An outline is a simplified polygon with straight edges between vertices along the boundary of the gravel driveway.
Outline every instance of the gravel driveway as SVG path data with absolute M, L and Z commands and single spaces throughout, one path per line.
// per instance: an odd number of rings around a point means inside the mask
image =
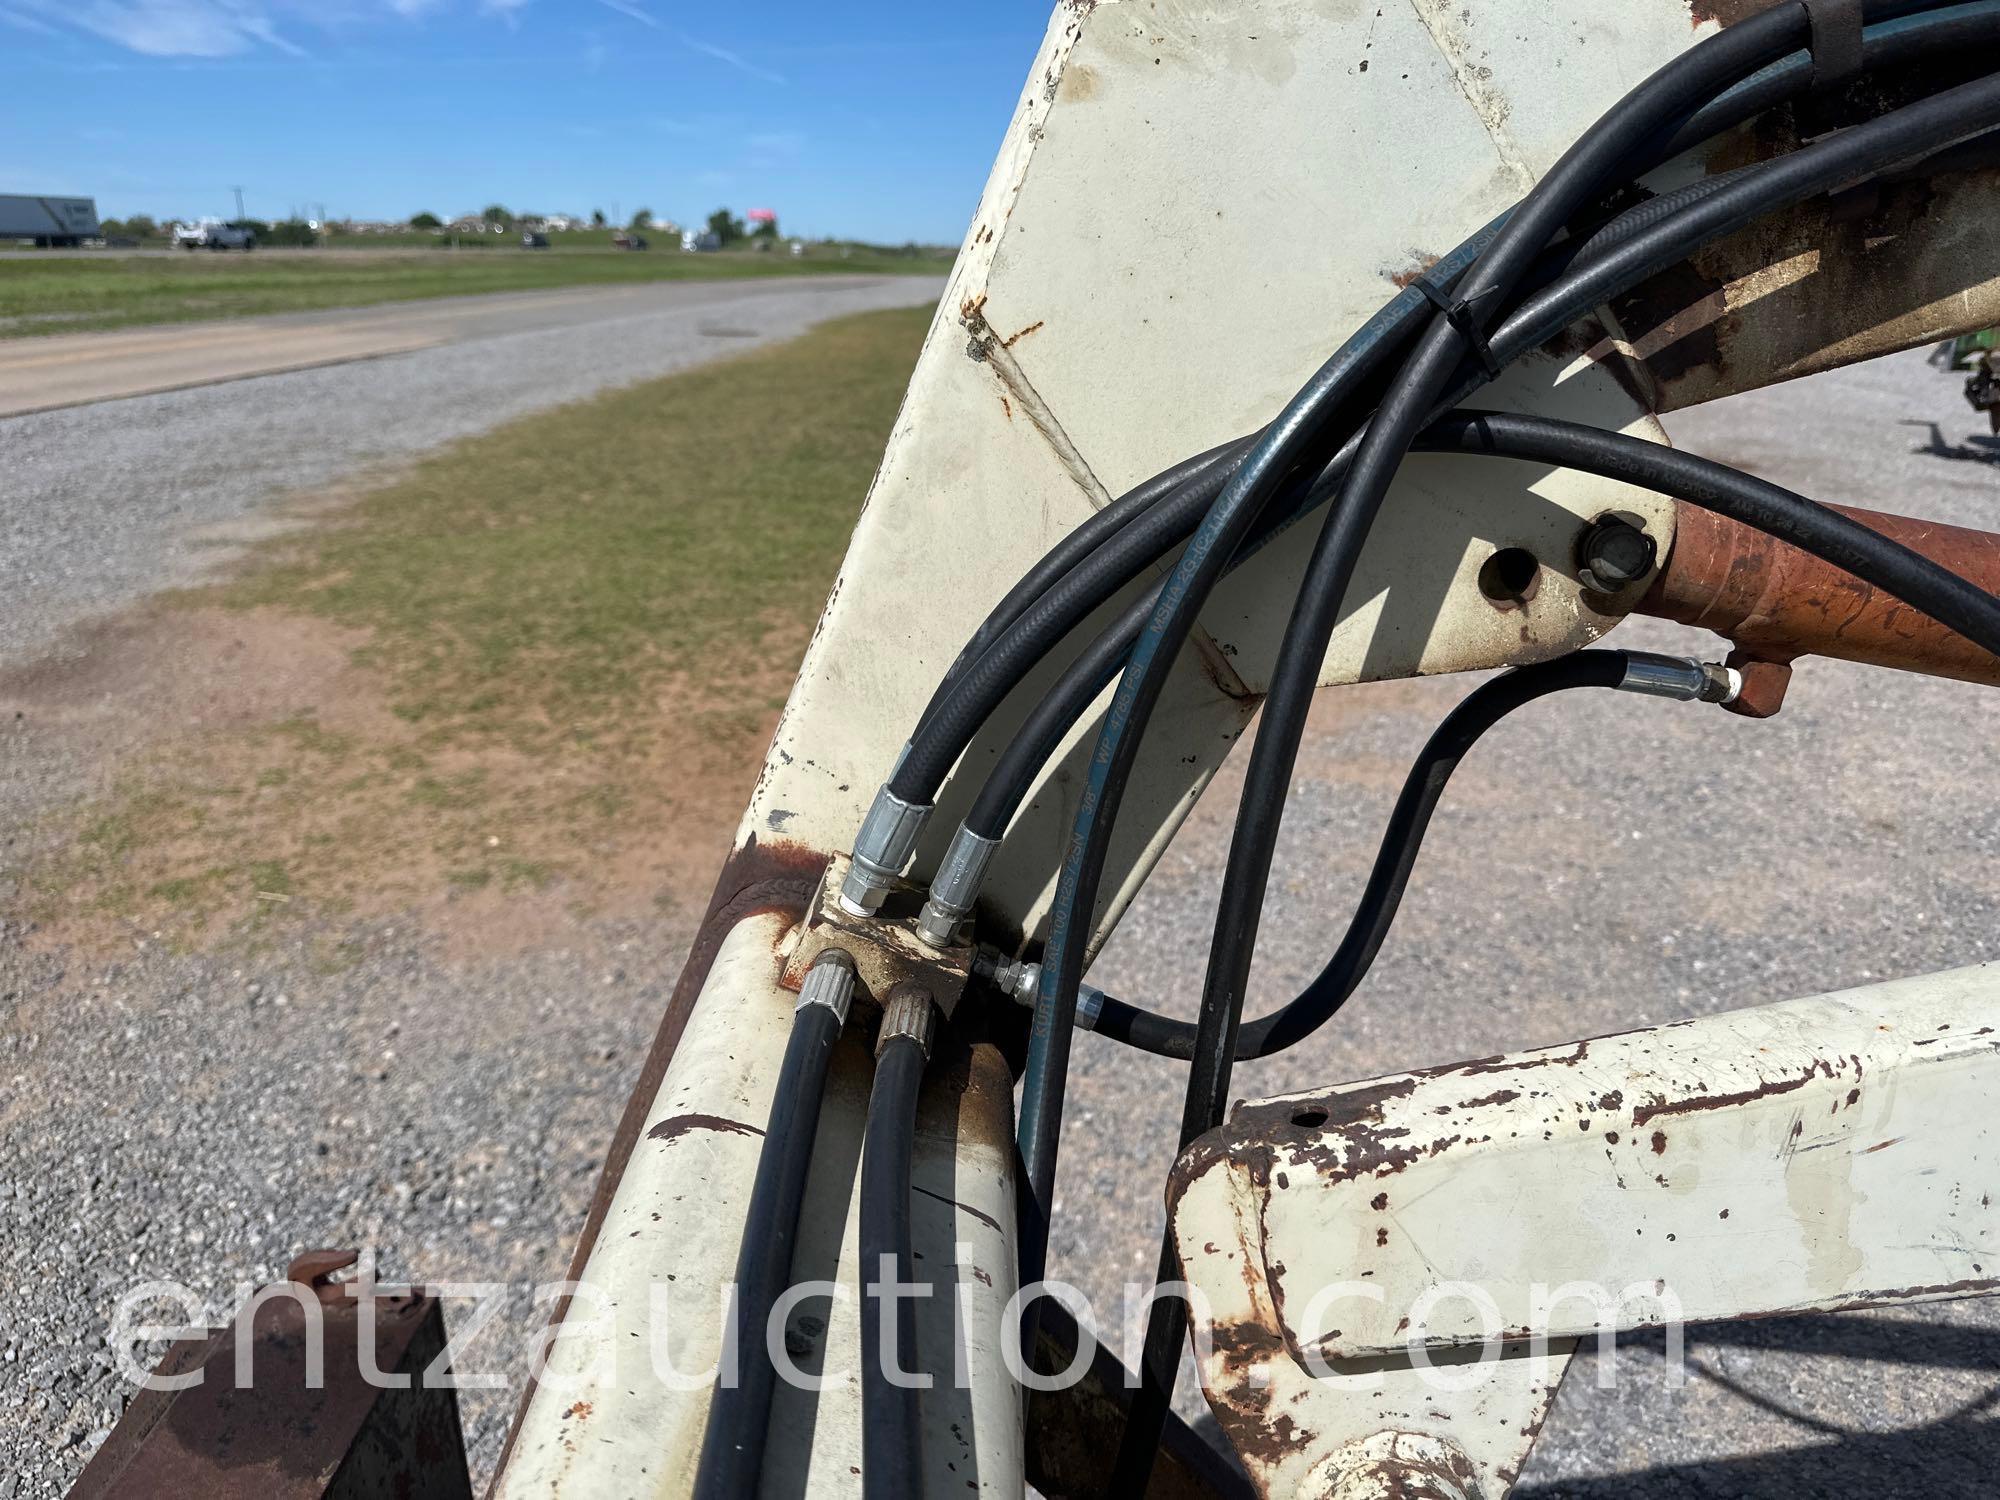
M 550 309 L 532 331 L 470 334 L 467 341 L 390 357 L 0 420 L 0 463 L 4 463 L 8 494 L 0 515 L 0 664 L 47 646 L 72 622 L 189 578 L 216 559 L 218 545 L 257 530 L 256 513 L 284 490 L 319 487 L 368 466 L 394 462 L 540 409 L 796 335 L 817 322 L 852 312 L 934 303 L 944 283 L 937 277 L 804 277 L 737 283 L 666 283 L 617 291 L 615 320 L 604 315 L 604 297 L 500 298 L 515 315 L 492 328 L 513 328 L 523 307 Z
M 596 924 L 567 948 L 500 965 L 446 966 L 422 935 L 385 925 L 344 934 L 332 963 L 321 934 L 234 961 L 170 953 L 143 939 L 109 958 L 28 958 L 0 931 L 0 1484 L 0 1500 L 58 1493 L 115 1416 L 121 1391 L 104 1338 L 114 1298 L 140 1276 L 187 1281 L 218 1315 L 307 1243 L 380 1245 L 386 1274 L 526 1283 L 558 1273 L 608 1135 L 675 973 L 685 931 Z M 1990 796 L 2000 700 L 1974 689 L 1817 662 L 1801 669 L 1784 715 L 1762 725 L 1695 707 L 1584 693 L 1536 706 L 1494 735 L 1455 780 L 1382 961 L 1337 1028 L 1241 1078 L 1241 1092 L 1275 1092 L 1970 962 L 2000 949 L 2000 815 Z M 0 437 L 33 456 L 29 523 L 9 515 L 37 561 L 0 581 L 0 660 L 71 618 L 200 560 L 175 529 L 243 514 L 273 485 L 318 478 L 328 461 L 398 454 L 598 384 L 670 368 L 705 346 L 693 320 L 668 318 L 589 351 L 548 333 L 501 352 L 487 346 L 31 419 Z M 1578 1364 L 1523 1485 L 1535 1497 L 1990 1495 L 2000 1455 L 1988 1407 L 2000 1396 L 2000 1316 L 1978 1303 L 1938 1310 L 1788 1319 L 1694 1332 L 1685 1383 L 1673 1386 L 1655 1340 L 1631 1340 L 1610 1392 Z M 1912 354 L 1672 420 L 1681 442 L 1827 497 L 2000 528 L 2000 450 L 1974 438 L 1956 384 Z M 1329 699 L 1301 762 L 1258 966 L 1262 994 L 1290 994 L 1335 942 L 1403 765 L 1467 681 L 1460 680 L 1364 688 Z M 1180 1080 L 1172 1070 L 1087 1037 L 1078 1048 L 1052 1268 L 1112 1308 L 1120 1282 L 1150 1276 Z M 1235 782 L 1228 774 L 1169 855 L 1095 976 L 1107 989 L 1186 1010 L 1198 986 Z M 510 1392 L 463 1392 L 476 1468 L 490 1468 L 512 1406 Z M 808 312 L 759 288 L 728 319 L 775 336 Z M 535 1314 L 518 1294 L 475 1352 L 508 1360 Z M 914 289 L 899 283 L 818 295 L 874 306 Z M 1614 639 L 1659 649 L 1690 637 L 1643 623 Z M 246 393 L 267 404 L 260 425 L 232 414 Z M 191 408 L 186 444 L 160 436 Z

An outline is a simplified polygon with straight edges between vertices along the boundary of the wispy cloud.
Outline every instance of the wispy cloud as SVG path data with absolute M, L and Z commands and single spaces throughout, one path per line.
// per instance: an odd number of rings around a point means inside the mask
M 48 0 L 29 0 L 28 6 L 7 11 L 8 19 L 45 28 L 66 24 L 145 56 L 219 58 L 267 48 L 297 56 L 306 56 L 305 49 L 281 33 L 272 8 L 258 0 L 94 0 L 73 8 Z
M 692 50 L 720 61 L 752 77 L 777 85 L 784 85 L 787 81 L 783 75 L 753 63 L 731 50 L 684 35 L 680 40 Z M 605 4 L 613 0 L 604 0 Z
M 613 11 L 651 28 L 664 31 L 665 27 L 656 17 L 632 0 L 599 0 L 600 4 Z
M 749 76 L 771 84 L 782 85 L 788 81 L 780 74 L 750 61 L 734 51 L 681 33 L 678 39 L 688 49 L 721 62 Z M 665 32 L 670 28 L 637 0 L 598 0 L 599 4 L 653 30 Z
M 62 34 L 57 28 L 30 15 L 0 6 L 0 22 L 33 34 L 49 37 L 57 37 Z
M 345 35 L 370 24 L 418 21 L 449 10 L 462 10 L 516 25 L 532 0 L 81 0 L 0 0 L 0 24 L 50 37 L 80 30 L 147 57 L 213 59 L 270 51 L 301 58 L 309 53 L 295 38 L 300 31 Z

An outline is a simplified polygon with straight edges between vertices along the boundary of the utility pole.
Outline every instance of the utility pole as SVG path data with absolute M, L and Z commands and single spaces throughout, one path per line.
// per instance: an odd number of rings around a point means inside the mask
M 236 203 L 236 218 L 239 223 L 244 219 L 243 187 L 235 185 L 232 189 Z

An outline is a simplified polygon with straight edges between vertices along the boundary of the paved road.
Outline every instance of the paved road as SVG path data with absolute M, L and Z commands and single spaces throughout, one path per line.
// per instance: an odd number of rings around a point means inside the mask
M 216 556 L 217 543 L 256 527 L 273 497 L 417 453 L 535 410 L 795 335 L 816 322 L 852 311 L 934 302 L 943 285 L 939 277 L 840 277 L 668 284 L 444 300 L 334 313 L 0 344 L 0 402 L 21 361 L 54 359 L 41 373 L 71 390 L 115 391 L 123 367 L 156 369 L 170 346 L 190 369 L 247 370 L 269 361 L 368 360 L 0 419 L 9 494 L 0 518 L 0 662 L 49 644 L 74 621 L 191 576 Z
M 2000 952 L 2000 693 L 1821 661 L 1801 667 L 1784 714 L 1761 725 L 1698 706 L 1577 692 L 1535 706 L 1494 732 L 1458 774 L 1425 846 L 1402 917 L 1365 987 L 1329 1030 L 1292 1053 L 1238 1072 L 1236 1092 L 1256 1097 L 1992 959 Z M 1522 1485 L 1536 1500 L 1676 1500 L 1680 1497 L 1992 1496 L 2000 1460 L 2000 1302 L 1779 1320 L 1692 1332 L 1685 1384 L 1675 1387 L 1656 1338 L 1626 1344 L 1614 1390 L 1596 1389 L 1593 1363 L 1576 1364 Z M 2000 530 L 2000 446 L 1959 399 L 1959 382 L 1912 353 L 1669 418 L 1677 442 L 1826 498 Z M 1405 766 L 1434 723 L 1471 684 L 1458 678 L 1328 694 L 1297 774 L 1263 929 L 1253 1010 L 1294 993 L 1335 946 Z M 1079 1043 L 1051 1265 L 1114 1310 L 1121 1282 L 1150 1277 L 1181 1082 L 1179 1072 L 1091 1037 Z M 1232 769 L 1173 847 L 1092 978 L 1187 1016 L 1199 988 L 1237 785 Z M 1613 644 L 1706 652 L 1707 639 L 1655 621 L 1616 632 Z

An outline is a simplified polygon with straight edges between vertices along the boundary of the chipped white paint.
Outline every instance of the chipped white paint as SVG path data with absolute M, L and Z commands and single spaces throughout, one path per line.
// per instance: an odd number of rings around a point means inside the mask
M 1317 1496 L 1330 1469 L 1344 1468 L 1364 1450 L 1380 1459 L 1383 1434 L 1432 1439 L 1463 1455 L 1485 1496 L 1502 1496 L 1511 1486 L 1556 1394 L 1566 1362 L 1567 1345 L 1556 1344 L 1547 1362 L 1503 1357 L 1481 1384 L 1446 1398 L 1404 1359 L 1377 1361 L 1338 1380 L 1323 1379 L 1286 1347 L 1261 1248 L 1260 1199 L 1245 1174 L 1217 1165 L 1180 1184 L 1169 1205 L 1184 1279 L 1196 1290 L 1192 1333 L 1205 1396 L 1261 1494 L 1271 1497 Z
M 1526 1053 L 1244 1105 L 1181 1159 L 1174 1225 L 1185 1277 L 1214 1302 L 1205 1372 L 1211 1396 L 1240 1447 L 1271 1442 L 1271 1419 L 1282 1411 L 1292 1423 L 1262 1475 L 1275 1495 L 1339 1442 L 1377 1428 L 1428 1433 L 1464 1446 L 1492 1492 L 1527 1449 L 1492 1421 L 1491 1405 L 1541 1391 L 1532 1344 L 1628 1327 L 1984 1295 L 2000 1283 L 2000 1128 L 1985 1105 L 2000 1086 L 2000 966 L 1984 965 Z M 1482 1346 L 1506 1352 L 1489 1387 L 1471 1396 L 1424 1387 L 1425 1411 L 1337 1392 L 1311 1378 L 1409 1362 L 1414 1348 L 1475 1360 Z M 1254 1346 L 1275 1394 L 1246 1408 L 1244 1367 L 1230 1353 Z

